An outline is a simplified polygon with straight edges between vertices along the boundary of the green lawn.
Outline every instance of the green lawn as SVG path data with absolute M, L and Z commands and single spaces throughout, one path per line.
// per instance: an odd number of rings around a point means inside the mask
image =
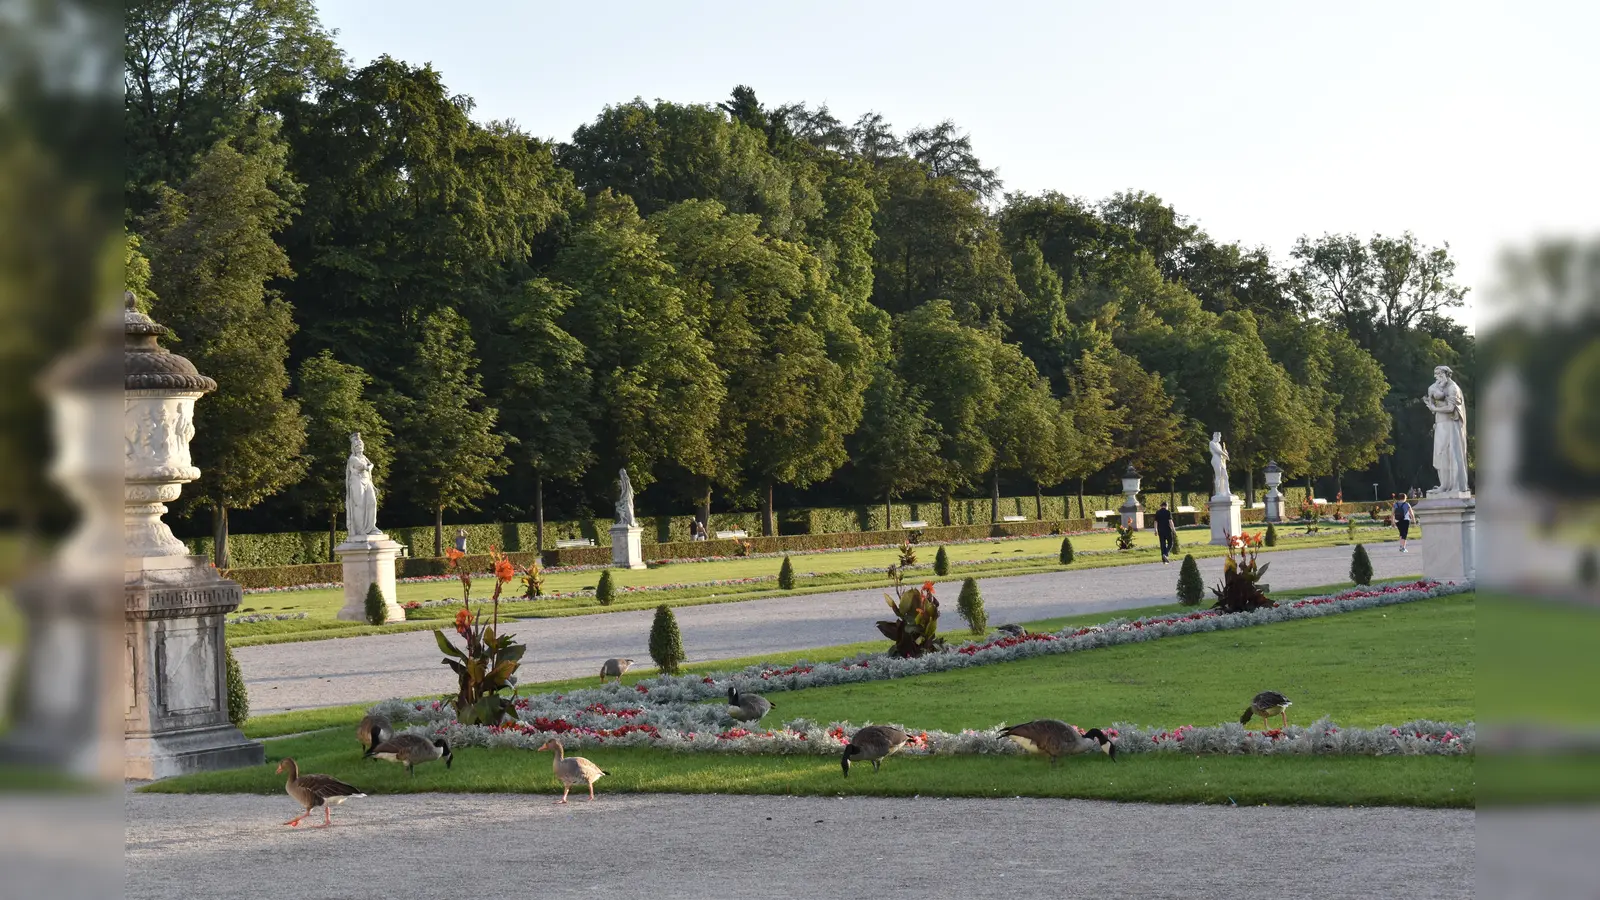
M 957 729 L 1044 716 L 1062 717 L 1086 726 L 1122 721 L 1153 725 L 1208 724 L 1235 719 L 1253 692 L 1271 686 L 1295 699 L 1291 720 L 1304 723 L 1325 714 L 1346 725 L 1370 726 L 1424 717 L 1457 721 L 1473 720 L 1474 600 L 1469 594 L 1405 605 L 1236 631 L 1204 634 L 900 680 L 774 694 L 783 721 L 802 716 L 818 720 L 897 721 L 912 727 Z M 1075 797 L 1166 802 L 1399 805 L 1471 807 L 1477 796 L 1472 758 L 1216 757 L 1129 755 L 1117 763 L 1098 757 L 1066 761 L 1054 770 L 1037 758 L 987 757 L 894 758 L 876 776 L 864 768 L 845 781 L 834 758 L 672 754 L 661 750 L 584 750 L 613 776 L 600 783 L 600 792 L 651 791 L 681 792 Z M 352 729 L 358 710 L 293 714 L 342 727 L 271 741 L 268 757 L 295 756 L 305 769 L 343 777 L 370 793 L 424 791 L 553 793 L 547 757 L 520 750 L 462 749 L 452 770 L 427 766 L 412 780 L 399 767 L 360 759 Z M 283 785 L 270 766 L 167 780 L 148 789 L 165 792 L 278 792 Z M 812 650 L 811 659 L 838 655 Z
M 726 585 L 620 594 L 612 607 L 601 607 L 592 597 L 502 603 L 503 615 L 538 618 L 654 608 L 657 604 L 690 605 L 888 585 L 886 578 L 876 573 L 899 559 L 895 550 L 864 550 L 793 557 L 801 581 L 794 591 L 781 591 L 774 581 L 748 585 Z M 335 616 L 343 601 L 341 589 L 324 589 L 247 595 L 239 612 L 307 612 L 309 619 L 229 625 L 229 644 L 234 647 L 432 628 L 455 613 L 453 608 L 439 607 L 411 612 L 414 621 L 379 627 L 338 621 Z M 968 575 L 989 577 L 1064 570 L 1056 560 L 1062 538 L 1053 536 L 945 545 L 952 563 L 975 559 L 982 565 L 954 567 L 949 578 L 934 578 L 929 570 L 912 575 L 948 584 Z M 644 570 L 611 570 L 619 588 L 726 580 L 776 574 L 780 561 L 775 559 L 739 559 L 692 563 L 676 563 Z M 1090 568 L 1151 562 L 1160 558 L 1152 536 L 1141 534 L 1134 550 L 1112 555 L 1080 556 L 1071 568 Z M 455 580 L 399 585 L 396 598 L 401 602 L 459 597 L 460 586 Z M 598 570 L 547 575 L 547 590 L 570 591 L 595 587 Z M 1344 529 L 1325 529 L 1319 536 L 1286 541 L 1279 550 L 1348 544 Z M 1224 549 L 1205 544 L 1206 529 L 1183 529 L 1184 551 L 1202 557 L 1224 555 Z M 1098 533 L 1072 537 L 1076 550 L 1113 549 L 1114 534 Z M 1395 536 L 1391 530 L 1362 531 L 1361 540 L 1375 544 Z M 492 581 L 477 578 L 471 595 L 480 598 L 490 596 Z M 919 547 L 919 562 L 931 563 L 938 545 Z M 851 573 L 869 567 L 872 573 Z
M 1600 697 L 1595 690 L 1600 678 L 1600 608 L 1498 595 L 1485 595 L 1479 627 L 1483 637 L 1483 661 L 1477 673 L 1483 721 L 1491 723 L 1535 723 L 1545 727 L 1600 731 Z

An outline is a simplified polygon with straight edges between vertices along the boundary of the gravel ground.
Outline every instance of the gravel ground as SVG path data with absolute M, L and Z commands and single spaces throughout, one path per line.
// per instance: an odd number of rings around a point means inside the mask
M 963 896 L 1074 897 L 1314 896 L 1323 899 L 1426 896 L 1432 900 L 1473 897 L 1474 812 L 1392 809 L 1160 806 L 1083 801 L 615 795 L 558 808 L 541 795 L 413 795 L 360 798 L 335 811 L 332 829 L 281 826 L 298 808 L 286 797 L 128 795 L 125 896 L 131 900 L 185 896 L 225 900 L 274 896 L 301 900 L 472 895 L 476 900 L 584 897 L 712 898 L 869 896 L 876 900 Z
M 252 714 L 260 714 L 454 691 L 431 632 L 409 633 L 247 647 L 234 650 L 249 689 Z M 723 659 L 869 640 L 877 634 L 873 623 L 883 615 L 882 590 L 870 589 L 679 608 L 675 610 L 689 660 Z M 1179 566 L 1173 562 L 980 579 L 989 620 L 996 624 L 1153 605 L 1172 601 Z M 514 631 L 531 645 L 520 672 L 527 682 L 597 675 L 601 661 L 611 656 L 632 657 L 648 665 L 647 637 L 653 612 L 639 611 L 524 621 Z M 1350 547 L 1327 547 L 1263 554 L 1272 565 L 1265 580 L 1280 590 L 1348 581 Z M 1371 548 L 1376 578 L 1393 578 L 1421 571 L 1421 552 L 1400 555 L 1394 543 Z M 1220 580 L 1223 558 L 1198 560 L 1207 585 Z M 953 592 L 946 615 L 954 619 Z

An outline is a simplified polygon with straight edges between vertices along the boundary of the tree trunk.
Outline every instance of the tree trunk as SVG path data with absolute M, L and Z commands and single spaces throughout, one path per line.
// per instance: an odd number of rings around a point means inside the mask
M 999 487 L 999 476 L 998 465 L 992 470 L 991 493 L 991 523 L 998 523 L 1000 519 L 999 504 L 1000 500 Z
M 544 509 L 542 493 L 542 472 L 535 471 L 535 532 L 536 544 L 535 551 L 542 565 L 542 552 L 544 548 Z
M 327 561 L 332 562 L 336 561 L 336 555 L 333 550 L 336 544 L 336 538 L 338 515 L 336 507 L 330 513 L 329 543 L 328 548 Z
M 1088 519 L 1086 511 L 1084 495 L 1085 479 L 1080 477 L 1078 484 L 1077 496 L 1079 509 L 1079 519 Z
M 941 495 L 941 513 L 942 525 L 947 527 L 951 525 L 952 521 L 951 512 L 951 496 L 949 491 L 945 490 Z
M 1245 473 L 1246 501 L 1247 506 L 1253 506 L 1254 501 L 1253 488 L 1253 469 L 1247 469 Z
M 1169 510 L 1175 513 L 1178 506 L 1175 485 L 1175 477 L 1169 477 Z
M 774 517 L 773 502 L 774 484 L 769 480 L 763 493 L 762 510 L 762 528 L 763 536 L 774 536 L 776 532 Z
M 711 480 L 708 476 L 704 481 L 704 489 L 697 510 L 697 517 L 700 522 L 702 533 L 708 536 L 711 534 L 709 521 L 710 517 L 712 490 Z
M 885 531 L 893 530 L 892 513 L 892 491 L 886 491 L 885 498 Z
M 213 536 L 214 540 L 213 555 L 213 562 L 217 569 L 226 569 L 230 567 L 228 540 L 229 533 L 228 528 L 227 509 L 226 505 L 216 504 L 213 508 Z
M 1036 520 L 1043 521 L 1042 508 L 1042 486 L 1036 481 Z
M 441 505 L 436 508 L 436 514 L 434 540 L 434 557 L 439 557 L 443 556 L 442 538 L 442 519 L 443 507 Z

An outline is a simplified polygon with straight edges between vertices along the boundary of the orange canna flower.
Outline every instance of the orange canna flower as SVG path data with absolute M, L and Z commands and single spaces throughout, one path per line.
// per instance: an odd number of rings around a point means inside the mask
M 450 564 L 453 565 L 461 558 L 465 555 L 463 552 L 453 547 L 446 549 L 446 557 Z
M 514 576 L 514 568 L 512 564 L 509 560 L 502 557 L 495 562 L 494 567 L 494 573 L 496 578 L 502 583 L 510 581 Z
M 931 581 L 926 581 L 923 586 L 924 592 L 932 594 L 934 590 L 934 583 Z

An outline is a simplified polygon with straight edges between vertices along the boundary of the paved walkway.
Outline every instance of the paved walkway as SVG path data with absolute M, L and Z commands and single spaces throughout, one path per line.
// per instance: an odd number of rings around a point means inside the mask
M 604 795 L 597 801 L 554 807 L 550 795 L 399 795 L 359 798 L 333 812 L 333 828 L 282 827 L 299 810 L 288 797 L 128 795 L 126 810 L 126 898 L 204 897 L 212 900 L 293 896 L 297 900 L 439 896 L 469 894 L 477 900 L 588 897 L 708 898 L 861 896 L 881 900 L 939 897 L 1183 897 L 1217 894 L 1241 900 L 1306 894 L 1324 900 L 1365 900 L 1377 895 L 1445 900 L 1474 897 L 1474 812 L 1466 810 L 1168 806 L 1035 799 L 829 798 L 651 795 Z
M 239 648 L 235 652 L 249 688 L 252 713 L 260 714 L 454 691 L 455 686 L 430 631 Z M 870 589 L 677 608 L 676 614 L 689 660 L 724 659 L 870 640 L 878 635 L 873 623 L 884 616 L 883 590 Z M 980 579 L 986 607 L 991 623 L 1017 622 L 1154 605 L 1172 601 L 1179 566 L 1157 563 Z M 520 622 L 514 631 L 530 645 L 520 673 L 527 682 L 596 675 L 602 660 L 618 655 L 649 663 L 647 640 L 653 612 L 637 611 Z M 1280 590 L 1348 581 L 1350 547 L 1326 547 L 1262 554 L 1272 564 L 1265 580 Z M 1371 548 L 1376 578 L 1394 578 L 1421 570 L 1420 548 L 1403 556 L 1392 542 Z M 1224 559 L 1220 557 L 1198 560 L 1206 584 L 1219 582 Z M 953 594 L 946 606 L 946 617 L 955 620 Z

